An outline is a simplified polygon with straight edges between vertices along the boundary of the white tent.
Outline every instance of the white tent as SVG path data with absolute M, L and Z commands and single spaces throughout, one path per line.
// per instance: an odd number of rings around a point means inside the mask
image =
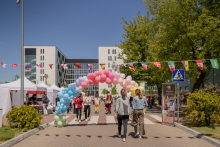
M 54 89 L 50 87 L 44 83 L 43 82 L 38 85 L 38 86 L 47 88 L 47 96 L 51 103 L 55 103 L 55 99 L 57 95 L 57 93 L 60 91 L 56 89 Z
M 9 110 L 10 112 L 11 108 L 11 104 L 10 93 L 8 88 L 0 88 L 0 108 L 4 109 L 2 111 L 2 116 L 6 116 Z
M 63 90 L 55 85 L 53 85 L 50 87 L 56 90 L 61 91 Z

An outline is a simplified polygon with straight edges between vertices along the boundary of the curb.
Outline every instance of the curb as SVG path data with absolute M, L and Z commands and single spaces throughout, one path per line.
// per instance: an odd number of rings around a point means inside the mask
M 217 141 L 205 135 L 191 129 L 187 127 L 175 122 L 175 126 L 183 130 L 184 130 L 189 133 L 195 136 L 196 137 L 201 139 L 217 147 L 219 147 L 220 146 L 220 142 Z
M 0 147 L 9 147 L 14 145 L 28 137 L 38 132 L 39 131 L 44 129 L 50 125 L 47 123 L 45 124 L 44 124 L 27 132 L 24 133 L 16 137 L 5 142 L 1 144 L 0 143 Z

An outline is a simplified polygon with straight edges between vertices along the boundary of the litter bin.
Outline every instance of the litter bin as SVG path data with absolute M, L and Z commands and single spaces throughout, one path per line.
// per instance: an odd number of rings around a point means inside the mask
M 0 127 L 2 127 L 2 108 L 0 108 Z

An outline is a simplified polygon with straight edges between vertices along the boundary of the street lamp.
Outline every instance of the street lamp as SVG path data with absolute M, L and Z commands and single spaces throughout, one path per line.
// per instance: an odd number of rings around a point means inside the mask
M 13 81 L 13 75 L 8 75 L 11 76 L 12 76 L 12 83 Z
M 23 0 L 17 0 L 17 4 L 19 4 L 21 1 L 21 95 L 20 93 L 21 101 L 20 100 L 22 106 L 24 103 L 24 40 L 23 25 Z

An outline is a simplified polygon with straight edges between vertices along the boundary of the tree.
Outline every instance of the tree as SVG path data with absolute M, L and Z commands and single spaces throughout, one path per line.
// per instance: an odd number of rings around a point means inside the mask
M 107 90 L 104 88 L 102 92 L 104 95 L 107 94 Z
M 84 89 L 81 91 L 85 93 L 87 91 Z
M 18 74 L 17 75 L 16 73 L 14 80 L 12 81 L 15 81 L 21 78 L 20 77 Z
M 114 95 L 118 94 L 117 93 L 117 90 L 116 86 L 113 86 L 111 90 L 111 94 Z

